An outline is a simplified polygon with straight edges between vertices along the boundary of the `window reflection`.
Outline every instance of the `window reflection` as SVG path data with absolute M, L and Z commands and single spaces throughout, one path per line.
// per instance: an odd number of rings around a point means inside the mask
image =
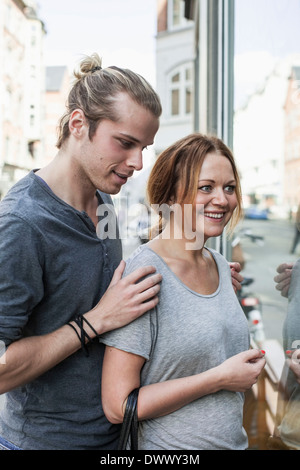
M 254 278 L 251 290 L 260 298 L 262 305 L 262 316 L 266 340 L 263 346 L 266 352 L 267 366 L 257 385 L 246 395 L 245 424 L 249 437 L 250 448 L 267 449 L 300 449 L 300 369 L 298 353 L 300 342 L 300 245 L 300 205 L 300 34 L 298 26 L 300 15 L 300 3 L 296 0 L 246 0 L 242 2 L 235 0 L 235 104 L 234 127 L 234 152 L 240 167 L 244 197 L 245 217 L 241 226 L 264 238 L 264 246 L 259 246 L 248 239 L 241 240 L 240 246 L 245 263 L 243 274 Z

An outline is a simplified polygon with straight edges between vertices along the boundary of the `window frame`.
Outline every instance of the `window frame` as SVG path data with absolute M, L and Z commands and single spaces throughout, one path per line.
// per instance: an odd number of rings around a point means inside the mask
M 168 13 L 167 18 L 168 30 L 178 30 L 178 29 L 186 27 L 190 21 L 184 17 L 184 8 L 185 6 L 183 1 L 181 0 L 168 0 Z M 178 23 L 174 23 L 174 17 L 175 3 L 179 4 L 178 5 L 179 10 L 178 15 Z
M 168 117 L 173 120 L 184 119 L 193 117 L 194 109 L 194 66 L 193 62 L 189 61 L 179 65 L 174 68 L 169 72 L 167 76 L 168 90 Z M 173 111 L 174 102 L 173 101 L 174 92 L 178 91 L 178 113 L 174 114 Z M 191 93 L 190 94 L 189 101 L 189 111 L 187 111 L 187 92 Z M 173 78 L 178 74 L 179 76 L 179 80 L 174 82 Z M 189 73 L 190 77 L 187 77 L 187 73 Z

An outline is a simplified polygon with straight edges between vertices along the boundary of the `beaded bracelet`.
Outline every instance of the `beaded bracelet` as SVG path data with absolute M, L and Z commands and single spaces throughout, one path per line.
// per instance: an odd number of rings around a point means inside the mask
M 89 356 L 89 352 L 88 349 L 87 344 L 92 341 L 92 340 L 84 328 L 83 324 L 85 321 L 92 331 L 93 331 L 97 338 L 99 338 L 99 336 L 95 329 L 93 327 L 83 315 L 78 315 L 74 320 L 74 321 L 78 326 L 80 330 L 80 335 L 77 330 L 71 322 L 66 323 L 75 331 L 75 332 L 81 344 L 81 347 L 87 357 Z M 87 342 L 86 341 L 87 338 Z

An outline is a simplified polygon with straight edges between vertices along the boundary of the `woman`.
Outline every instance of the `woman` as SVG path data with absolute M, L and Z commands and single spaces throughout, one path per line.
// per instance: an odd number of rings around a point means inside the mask
M 231 222 L 231 230 L 241 217 L 241 194 L 238 173 L 231 152 L 219 139 L 193 134 L 180 140 L 163 152 L 155 163 L 148 182 L 148 195 L 150 204 L 160 208 L 170 207 L 168 220 L 160 220 L 158 235 L 135 252 L 127 263 L 127 273 L 131 272 L 135 267 L 152 263 L 162 275 L 162 279 L 158 306 L 127 326 L 104 336 L 102 341 L 107 345 L 104 359 L 102 381 L 102 396 L 104 411 L 108 419 L 114 423 L 122 422 L 128 394 L 136 387 L 141 387 L 138 400 L 139 440 L 140 449 L 246 449 L 247 437 L 242 425 L 243 411 L 243 392 L 254 384 L 265 363 L 262 351 L 249 350 L 249 336 L 247 322 L 232 288 L 230 270 L 226 261 L 219 253 L 204 246 L 208 239 L 221 235 L 226 225 Z

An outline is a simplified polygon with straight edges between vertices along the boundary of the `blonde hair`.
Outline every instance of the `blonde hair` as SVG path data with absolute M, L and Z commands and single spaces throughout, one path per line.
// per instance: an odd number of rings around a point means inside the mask
M 240 180 L 238 172 L 233 155 L 229 148 L 225 145 L 221 139 L 213 136 L 207 136 L 197 133 L 193 133 L 179 140 L 162 152 L 156 161 L 150 174 L 147 186 L 147 197 L 150 205 L 155 204 L 159 206 L 163 204 L 170 204 L 170 201 L 175 201 L 180 204 L 185 203 L 193 203 L 197 194 L 199 174 L 204 160 L 207 154 L 215 152 L 229 159 L 231 164 L 236 182 L 236 189 L 237 205 L 229 224 L 229 233 L 232 233 L 235 227 L 242 217 L 242 200 Z M 151 238 L 162 231 L 164 222 L 160 212 L 158 227 L 154 228 L 151 233 Z M 180 182 L 180 195 L 178 190 Z
M 159 118 L 162 111 L 160 100 L 157 94 L 149 83 L 140 75 L 128 69 L 123 69 L 113 66 L 102 69 L 102 60 L 96 52 L 90 56 L 85 56 L 79 65 L 79 70 L 74 72 L 75 79 L 72 87 L 69 93 L 66 105 L 67 110 L 60 120 L 58 130 L 57 148 L 61 147 L 70 134 L 69 127 L 70 116 L 75 109 L 81 109 L 89 122 L 89 138 L 92 139 L 101 120 L 106 119 L 114 121 L 118 120 L 117 99 L 118 93 L 126 93 L 137 103 L 152 113 L 155 117 Z

